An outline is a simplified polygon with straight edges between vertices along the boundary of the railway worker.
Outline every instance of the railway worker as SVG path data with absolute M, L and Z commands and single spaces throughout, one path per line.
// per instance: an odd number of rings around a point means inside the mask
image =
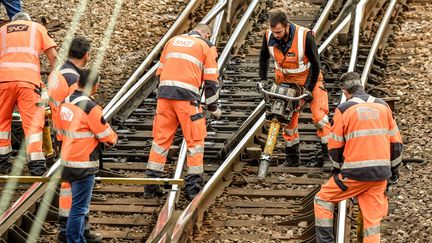
M 351 197 L 357 197 L 363 217 L 364 227 L 364 243 L 380 241 L 380 221 L 386 216 L 388 207 L 385 192 L 388 178 L 393 183 L 397 182 L 398 176 L 398 167 L 401 163 L 402 147 L 401 136 L 391 111 L 385 101 L 371 96 L 365 93 L 358 74 L 352 72 L 342 75 L 339 85 L 348 100 L 338 106 L 334 114 L 329 141 L 329 154 L 334 166 L 333 171 L 334 176 L 326 183 L 316 195 L 314 200 L 316 235 L 317 242 L 334 242 L 333 235 L 333 214 L 334 204 Z
M 82 70 L 89 61 L 90 42 L 82 37 L 75 37 L 72 41 L 68 53 L 68 60 L 55 71 L 52 71 L 48 79 L 48 94 L 50 99 L 49 103 L 52 113 L 52 118 L 54 129 L 56 132 L 57 151 L 60 151 L 62 140 L 62 136 L 60 130 L 58 129 L 59 119 L 59 107 L 61 103 L 65 98 L 73 93 L 78 87 L 78 81 Z M 66 225 L 72 202 L 71 185 L 67 182 L 62 182 L 60 187 L 59 206 L 59 214 L 58 218 L 59 232 L 57 242 L 66 242 Z M 99 233 L 90 231 L 89 216 L 87 213 L 85 219 L 85 227 L 84 236 L 87 242 L 102 242 L 102 235 Z
M 285 11 L 281 9 L 275 9 L 270 11 L 269 16 L 269 28 L 264 35 L 260 54 L 259 69 L 260 78 L 263 82 L 267 82 L 268 69 L 270 56 L 274 59 L 275 67 L 275 80 L 276 84 L 287 83 L 293 83 L 305 88 L 307 93 L 312 94 L 313 100 L 307 100 L 310 104 L 313 122 L 317 129 L 317 134 L 320 138 L 323 157 L 315 161 L 311 161 L 306 165 L 322 167 L 324 163 L 331 165 L 328 159 L 327 144 L 330 125 L 328 117 L 328 96 L 323 84 L 323 76 L 321 72 L 320 61 L 315 40 L 312 32 L 307 28 L 291 23 Z M 283 129 L 283 135 L 285 142 L 285 146 L 286 160 L 283 165 L 293 167 L 300 166 L 298 122 L 299 112 L 293 114 L 291 123 Z
M 0 162 L 0 173 L 9 173 L 12 165 L 10 159 L 12 150 L 11 147 L 11 123 L 13 110 L 16 104 L 21 117 L 24 131 L 26 139 L 28 164 L 30 174 L 34 176 L 39 176 L 45 173 L 46 169 L 45 157 L 42 151 L 42 132 L 44 125 L 44 117 L 45 111 L 41 99 L 41 83 L 39 54 L 44 51 L 53 70 L 57 54 L 55 42 L 48 36 L 46 28 L 35 22 L 31 21 L 30 16 L 26 13 L 21 12 L 12 17 L 12 22 L 5 25 L 0 28 L 0 37 L 2 45 L 0 47 Z
M 22 11 L 21 2 L 21 0 L 0 0 L 1 3 L 6 9 L 7 14 L 10 20 L 11 18 L 12 20 L 13 16 Z
M 211 30 L 208 25 L 198 24 L 190 33 L 172 38 L 165 46 L 160 59 L 160 64 L 156 76 L 159 80 L 157 108 L 153 126 L 153 141 L 148 161 L 146 173 L 148 178 L 157 178 L 162 176 L 167 155 L 177 128 L 180 123 L 187 146 L 187 163 L 188 169 L 185 189 L 186 195 L 190 200 L 201 190 L 203 183 L 203 165 L 204 139 L 206 135 L 206 123 L 204 114 L 200 104 L 201 95 L 200 88 L 204 82 L 205 103 L 209 112 L 218 119 L 221 115 L 221 109 L 216 105 L 219 93 L 218 72 L 216 59 L 217 55 L 216 47 L 209 41 Z M 161 194 L 160 187 L 156 185 L 145 185 L 144 197 L 149 198 Z
M 98 86 L 99 76 L 92 73 L 91 70 L 86 70 L 81 73 L 78 83 L 78 89 L 68 96 L 60 106 L 60 121 L 59 128 L 62 129 L 63 136 L 63 140 L 61 152 L 61 165 L 64 166 L 61 177 L 71 183 L 72 204 L 66 226 L 66 232 L 67 242 L 85 242 L 84 229 L 85 216 L 88 212 L 95 176 L 99 167 L 100 142 L 108 146 L 113 146 L 117 140 L 117 134 L 112 130 L 110 126 L 104 119 L 102 113 L 102 108 L 95 103 L 90 97 L 97 91 Z

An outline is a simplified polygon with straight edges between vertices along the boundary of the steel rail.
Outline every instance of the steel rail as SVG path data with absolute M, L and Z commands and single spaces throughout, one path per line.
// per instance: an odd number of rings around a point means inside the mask
M 366 83 L 372 67 L 372 64 L 375 58 L 375 55 L 381 42 L 387 27 L 393 11 L 396 5 L 397 1 L 398 0 L 391 0 L 387 9 L 384 15 L 383 19 L 375 36 L 374 41 L 372 45 L 362 73 L 361 80 L 362 84 L 365 86 Z
M 150 80 L 148 79 L 139 78 L 144 72 L 146 68 L 148 68 L 157 56 L 163 49 L 164 45 L 168 42 L 168 40 L 174 36 L 179 29 L 184 23 L 191 12 L 196 6 L 196 4 L 200 2 L 200 0 L 191 0 L 188 5 L 173 25 L 159 42 L 156 46 L 122 87 L 118 92 L 106 106 L 107 112 L 116 107 L 116 105 L 121 98 L 125 96 L 130 89 L 137 88 L 133 85 L 137 82 L 141 82 Z M 215 6 L 203 19 L 200 23 L 206 24 L 210 22 L 227 4 L 227 0 L 220 0 Z M 155 73 L 159 62 L 151 68 L 147 73 Z M 152 77 L 154 75 L 144 75 Z M 116 110 L 119 111 L 118 107 Z
M 334 38 L 351 20 L 352 16 L 351 12 L 350 14 L 345 17 L 345 18 L 337 27 L 329 36 L 322 44 L 318 49 L 318 52 L 321 53 L 325 48 Z
M 325 23 L 329 15 L 332 8 L 336 1 L 337 0 L 329 0 L 326 5 L 321 14 L 319 18 L 315 24 L 312 30 L 315 33 L 321 33 L 323 26 L 324 28 L 324 23 Z M 319 40 L 321 37 L 322 36 L 319 36 Z M 318 39 L 317 40 L 318 42 Z
M 172 220 L 181 191 L 179 185 L 173 185 L 169 193 L 167 201 L 162 209 L 159 214 L 158 219 L 153 231 L 150 236 L 147 240 L 147 242 L 152 242 L 154 241 L 163 242 L 167 240 L 166 232 L 168 229 L 167 223 L 168 225 Z M 201 23 L 207 24 L 212 18 L 207 17 L 212 15 L 212 13 L 219 12 L 219 13 L 214 21 L 212 32 L 212 36 L 210 40 L 215 45 L 222 25 L 224 12 L 224 7 L 226 6 L 227 0 L 220 0 L 213 8 L 203 19 Z M 183 174 L 183 169 L 186 161 L 187 149 L 187 145 L 185 139 L 183 139 L 179 153 L 179 157 L 177 163 L 176 170 L 174 175 L 174 179 L 180 179 Z
M 2 235 L 7 231 L 9 227 L 3 227 L 6 221 L 12 217 L 21 207 L 23 205 L 34 196 L 36 195 L 39 190 L 46 190 L 46 185 L 41 182 L 37 182 L 32 185 L 19 199 L 0 216 L 0 235 Z M 113 108 L 117 108 L 113 111 L 109 112 L 110 108 L 109 105 L 103 109 L 104 118 L 109 121 L 122 106 L 117 105 L 122 102 L 126 103 L 131 97 L 128 97 L 129 99 L 124 99 L 126 95 L 136 94 L 133 92 L 129 92 L 123 96 L 121 100 L 113 101 L 110 102 Z M 49 170 L 46 175 L 48 177 L 53 176 L 56 171 L 60 168 L 60 160 L 57 160 L 52 166 Z M 143 76 L 140 80 L 142 82 L 150 80 L 150 79 L 156 71 L 158 65 L 154 65 L 152 69 Z M 209 20 L 213 19 L 220 11 L 210 11 L 207 16 L 208 21 Z M 188 5 L 184 11 L 189 10 L 193 6 Z M 221 2 L 226 4 L 226 0 L 222 0 Z M 184 14 L 182 13 L 179 18 L 180 19 Z M 190 2 L 197 2 L 194 0 Z M 221 8 L 219 5 L 217 9 Z M 151 73 L 153 69 L 153 74 Z
M 359 46 L 360 30 L 364 13 L 364 8 L 366 4 L 369 0 L 361 0 L 356 7 L 355 16 L 353 39 L 350 62 L 348 68 L 348 72 L 353 72 L 357 63 L 357 55 Z M 344 200 L 338 203 L 338 216 L 337 220 L 336 239 L 336 243 L 343 243 L 345 239 L 345 226 L 347 207 L 347 200 Z M 342 94 L 340 103 L 346 102 L 346 98 L 344 94 Z
M 349 66 L 348 70 L 353 72 L 357 63 L 357 55 L 359 47 L 360 33 L 360 29 L 364 13 L 364 10 L 365 6 L 369 0 L 361 0 L 358 4 L 356 8 L 355 14 L 355 18 L 354 31 L 353 36 L 352 49 Z
M 180 242 L 183 236 L 184 232 L 186 226 L 192 226 L 191 221 L 198 212 L 199 208 L 200 208 L 205 204 L 206 200 L 212 193 L 214 189 L 218 187 L 223 178 L 231 169 L 235 161 L 239 158 L 240 154 L 246 146 L 249 141 L 253 139 L 258 130 L 264 125 L 265 121 L 265 114 L 263 114 L 255 123 L 253 126 L 237 145 L 206 184 L 203 189 L 192 201 L 180 215 L 177 220 L 174 229 L 171 239 L 172 242 Z M 252 117 L 260 113 L 265 106 L 265 102 L 266 101 L 262 100 L 245 122 L 245 123 Z M 321 54 L 325 47 L 327 47 L 330 42 L 322 45 L 323 49 L 318 53 Z

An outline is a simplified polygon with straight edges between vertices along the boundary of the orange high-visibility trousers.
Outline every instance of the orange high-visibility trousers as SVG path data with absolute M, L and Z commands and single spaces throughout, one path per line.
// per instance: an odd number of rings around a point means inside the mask
M 363 234 L 364 235 L 363 242 L 366 243 L 374 243 L 380 241 L 380 221 L 387 215 L 388 207 L 388 202 L 385 193 L 387 182 L 386 180 L 378 181 L 359 181 L 347 178 L 342 178 L 342 174 L 337 174 L 335 182 L 335 176 L 331 177 L 329 181 L 321 187 L 321 189 L 316 195 L 314 201 L 316 236 L 316 242 L 334 242 L 333 231 L 333 212 L 335 204 L 343 200 L 356 196 L 363 216 L 364 227 Z M 340 186 L 345 187 L 343 191 Z M 341 183 L 344 185 L 338 185 L 337 183 Z
M 169 149 L 171 145 L 178 126 L 180 123 L 184 138 L 187 144 L 187 158 L 188 174 L 203 174 L 203 168 L 204 139 L 206 136 L 206 121 L 202 109 L 198 103 L 194 104 L 190 101 L 174 100 L 159 98 L 157 102 L 156 115 L 153 124 L 153 141 L 148 161 L 147 168 L 156 171 L 163 171 Z
M 327 92 L 324 87 L 321 74 L 312 92 L 313 98 L 310 104 L 310 108 L 312 113 L 312 118 L 313 122 L 317 128 L 317 134 L 323 144 L 327 144 L 329 135 L 330 127 L 329 119 L 327 115 L 329 111 L 328 106 L 328 96 Z M 283 136 L 285 141 L 286 147 L 291 147 L 294 145 L 299 143 L 298 124 L 299 113 L 295 112 L 292 117 L 290 124 L 283 129 Z
M 16 104 L 21 117 L 26 140 L 28 161 L 45 160 L 42 150 L 42 133 L 44 125 L 44 118 L 45 112 L 43 106 L 38 105 L 41 101 L 40 89 L 31 83 L 22 81 L 16 81 L 12 82 L 0 82 L 0 155 L 5 155 L 11 152 L 11 126 L 13 110 Z
M 72 205 L 72 195 L 71 186 L 69 182 L 62 182 L 61 185 L 60 189 L 59 202 L 59 216 L 62 217 L 69 217 L 70 210 Z

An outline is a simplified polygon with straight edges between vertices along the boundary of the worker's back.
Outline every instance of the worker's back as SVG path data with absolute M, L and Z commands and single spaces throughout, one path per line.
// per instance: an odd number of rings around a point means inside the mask
M 9 81 L 25 81 L 30 82 L 40 87 L 40 67 L 39 54 L 43 51 L 45 51 L 50 48 L 56 46 L 53 40 L 48 36 L 47 31 L 43 26 L 35 22 L 23 20 L 17 20 L 0 27 L 0 82 Z

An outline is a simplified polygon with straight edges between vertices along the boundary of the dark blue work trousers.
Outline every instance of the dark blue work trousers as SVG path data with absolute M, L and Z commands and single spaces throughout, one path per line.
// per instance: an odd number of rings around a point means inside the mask
M 2 4 L 5 6 L 7 13 L 8 16 L 11 20 L 13 16 L 19 12 L 21 12 L 22 11 L 21 2 L 20 0 L 0 0 L 1 4 Z
M 78 180 L 71 181 L 72 199 L 72 205 L 66 226 L 66 235 L 68 243 L 85 243 L 86 241 L 84 236 L 85 222 L 85 216 L 88 212 L 91 199 L 92 192 L 94 184 L 95 174 L 90 174 Z

